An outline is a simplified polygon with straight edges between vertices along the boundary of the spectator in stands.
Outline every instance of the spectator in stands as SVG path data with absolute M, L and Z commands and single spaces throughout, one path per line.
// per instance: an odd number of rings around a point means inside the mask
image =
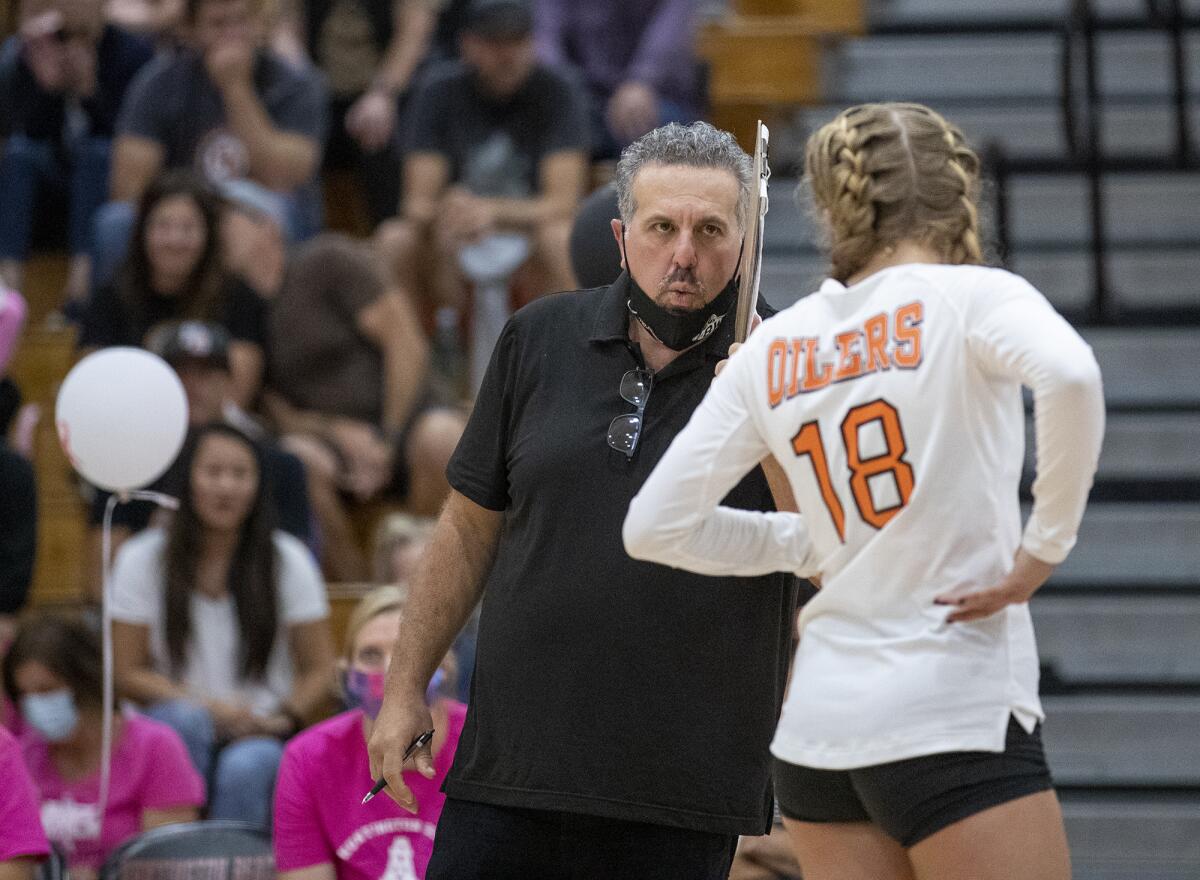
M 37 501 L 34 471 L 26 457 L 8 444 L 7 435 L 20 407 L 20 391 L 4 374 L 15 349 L 25 317 L 25 303 L 21 296 L 0 286 L 0 656 L 11 637 L 17 612 L 24 606 L 31 582 L 36 548 Z
M 326 167 L 355 168 L 362 183 L 373 226 L 396 213 L 400 184 L 397 121 L 414 78 L 426 58 L 438 13 L 446 0 L 391 0 L 387 2 L 366 2 L 362 0 L 308 0 L 302 13 L 286 23 L 328 80 L 331 95 L 329 139 L 326 148 Z
M 584 187 L 588 141 L 585 98 L 571 80 L 534 60 L 532 12 L 526 0 L 472 0 L 460 38 L 462 59 L 432 72 L 415 93 L 406 135 L 402 216 L 380 228 L 379 242 L 396 276 L 412 293 L 415 281 L 422 278 L 436 302 L 457 307 L 463 303 L 473 255 L 492 265 L 486 251 L 501 235 L 522 237 L 519 253 L 531 253 L 529 288 L 534 295 L 574 286 L 566 248 L 570 224 Z
M 538 59 L 551 66 L 572 65 L 581 71 L 589 94 L 593 158 L 616 159 L 621 149 L 650 130 L 669 122 L 691 122 L 700 116 L 702 102 L 698 87 L 698 63 L 694 52 L 695 0 L 624 0 L 536 0 L 536 43 Z
M 304 460 L 313 508 L 320 526 L 325 567 L 333 579 L 360 582 L 369 576 L 368 564 L 349 523 L 348 502 L 384 497 L 405 502 L 411 514 L 435 515 L 448 491 L 444 470 L 466 422 L 460 411 L 441 404 L 430 382 L 428 344 L 404 292 L 389 284 L 376 256 L 366 244 L 337 235 L 323 235 L 303 245 L 289 258 L 285 278 L 270 312 L 268 387 L 264 404 L 288 447 Z
M 406 584 L 413 573 L 429 539 L 435 521 L 429 517 L 415 517 L 401 512 L 387 516 L 380 522 L 373 540 L 373 553 L 374 563 L 373 580 L 380 584 Z
M 180 41 L 185 11 L 185 0 L 108 0 L 105 7 L 106 19 L 130 31 L 144 35 L 166 50 L 174 49 Z
M 25 605 L 32 581 L 37 543 L 37 499 L 35 475 L 31 463 L 23 456 L 9 448 L 5 439 L 0 435 L 0 657 L 15 628 L 16 616 Z
M 103 702 L 101 650 L 98 637 L 81 622 L 56 616 L 27 621 L 18 633 L 5 662 L 3 678 L 5 693 L 18 704 L 28 733 L 23 737 L 25 762 L 40 794 L 42 823 L 48 838 L 64 853 L 73 879 L 95 877 L 106 856 L 125 840 L 148 828 L 196 819 L 204 800 L 204 783 L 189 762 L 187 752 L 178 735 L 166 725 L 134 713 L 115 713 L 110 788 L 102 816 L 99 808 Z
M 147 347 L 170 364 L 181 380 L 187 397 L 189 425 L 193 430 L 212 422 L 225 421 L 240 428 L 255 440 L 263 457 L 264 473 L 276 519 L 280 528 L 312 547 L 311 522 L 304 466 L 297 457 L 285 451 L 243 411 L 232 402 L 233 381 L 229 357 L 230 339 L 227 330 L 216 324 L 196 320 L 160 324 L 148 333 Z M 159 508 L 149 501 L 129 501 L 118 506 L 113 513 L 112 545 L 114 552 L 132 535 L 150 526 L 159 516 Z M 100 596 L 102 549 L 102 522 L 109 493 L 97 492 L 90 509 L 89 520 L 92 563 L 89 567 L 89 592 L 97 601 Z M 177 460 L 152 488 L 177 498 L 186 478 L 181 459 Z
M 0 788 L 0 827 L 4 832 L 0 837 L 0 879 L 5 880 L 34 880 L 37 863 L 49 854 L 49 845 L 39 819 L 37 791 L 24 764 L 21 748 L 16 738 L 4 727 L 0 725 L 0 778 L 5 782 Z
M 266 307 L 260 297 L 240 279 L 223 269 L 221 257 L 221 201 L 212 189 L 195 173 L 181 170 L 164 173 L 153 181 L 142 197 L 130 251 L 114 283 L 98 288 L 87 310 L 79 340 L 82 350 L 117 345 L 144 346 L 149 330 L 163 321 L 186 319 L 212 321 L 223 325 L 230 335 L 229 358 L 232 377 L 231 400 L 242 407 L 248 407 L 256 398 L 262 380 L 266 331 Z
M 266 0 L 187 0 L 185 17 L 191 39 L 183 51 L 158 57 L 134 82 L 118 120 L 110 190 L 112 202 L 99 212 L 96 231 L 96 273 L 102 284 L 126 247 L 132 222 L 132 207 L 163 168 L 191 167 L 215 182 L 244 178 L 288 196 L 291 210 L 289 232 L 303 237 L 319 228 L 320 205 L 316 176 L 325 135 L 326 93 L 318 73 L 293 66 L 265 46 L 268 17 Z
M 118 109 L 136 72 L 153 57 L 152 44 L 104 21 L 102 0 L 44 0 L 23 3 L 21 28 L 0 47 L 0 278 L 13 287 L 21 287 L 23 265 L 29 251 L 36 218 L 49 190 L 57 190 L 60 200 L 65 197 L 70 264 L 66 293 L 69 300 L 79 300 L 88 292 L 90 235 L 93 216 L 106 199 L 111 148 Z
M 406 586 L 413 576 L 430 540 L 435 520 L 427 517 L 415 517 L 401 512 L 386 517 L 380 522 L 373 540 L 374 578 L 375 583 Z M 478 605 L 455 639 L 452 650 L 457 668 L 452 680 L 446 687 L 447 692 L 455 694 L 460 701 L 467 702 L 473 673 L 478 633 L 479 610 Z
M 610 230 L 611 218 L 619 214 L 616 186 L 610 183 L 595 190 L 582 203 L 573 223 L 569 244 L 571 264 L 581 289 L 609 286 L 621 273 L 621 253 L 614 236 L 604 234 Z
M 189 479 L 181 492 L 180 507 L 167 529 L 149 529 L 126 542 L 118 555 L 113 576 L 114 656 L 118 684 L 123 694 L 145 706 L 148 714 L 173 726 L 182 736 L 195 765 L 212 783 L 209 816 L 236 818 L 267 825 L 271 794 L 284 739 L 296 733 L 327 701 L 334 660 L 328 625 L 328 606 L 320 575 L 307 549 L 295 538 L 274 529 L 260 451 L 250 439 L 228 424 L 214 423 L 193 432 L 182 456 Z
M 431 780 L 412 770 L 404 775 L 419 792 L 420 811 L 413 817 L 384 795 L 359 808 L 356 804 L 373 785 L 366 743 L 382 702 L 383 684 L 404 606 L 405 592 L 394 586 L 383 586 L 363 597 L 349 619 L 342 669 L 345 695 L 353 708 L 300 734 L 288 744 L 281 764 L 274 811 L 274 842 L 279 880 L 350 880 L 361 877 L 424 878 L 444 797 L 439 787 L 451 764 L 466 714 L 466 706 L 440 696 L 440 683 L 453 663 L 443 663 L 426 693 L 435 732 L 432 744 L 435 774 Z

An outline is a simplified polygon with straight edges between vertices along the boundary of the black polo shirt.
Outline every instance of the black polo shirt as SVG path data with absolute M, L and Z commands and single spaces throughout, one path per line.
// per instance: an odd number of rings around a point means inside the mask
M 732 315 L 705 343 L 681 355 L 656 376 L 633 460 L 607 446 L 606 432 L 613 417 L 634 410 L 618 395 L 622 375 L 643 362 L 628 337 L 627 275 L 610 287 L 553 295 L 525 307 L 509 321 L 498 343 L 468 426 L 447 470 L 452 487 L 486 508 L 505 512 L 503 530 L 483 601 L 470 709 L 445 790 L 449 796 L 499 805 L 571 812 L 730 834 L 764 834 L 772 819 L 768 746 L 774 731 L 784 690 L 797 592 L 795 578 L 784 574 L 753 578 L 709 577 L 633 560 L 623 550 L 621 529 L 630 501 L 700 401 L 733 337 Z M 756 468 L 724 500 L 731 506 L 756 510 L 774 509 L 765 478 Z

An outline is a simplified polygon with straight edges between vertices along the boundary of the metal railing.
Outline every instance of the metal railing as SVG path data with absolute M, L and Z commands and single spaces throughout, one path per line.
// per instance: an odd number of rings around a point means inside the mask
M 1108 174 L 1200 169 L 1192 140 L 1186 58 L 1187 31 L 1200 29 L 1200 18 L 1185 15 L 1181 0 L 1146 0 L 1144 17 L 1098 18 L 1089 0 L 1073 0 L 1069 15 L 1056 27 L 1062 41 L 1060 97 L 1064 141 L 1068 154 L 1060 158 L 1032 158 L 1010 154 L 1000 143 L 988 144 L 984 151 L 985 162 L 995 183 L 994 200 L 996 246 L 1001 260 L 1007 262 L 1012 250 L 1009 187 L 1013 175 L 1083 174 L 1087 182 L 1087 247 L 1093 275 L 1094 296 L 1082 319 L 1094 323 L 1113 323 L 1128 316 L 1115 302 L 1108 267 L 1109 245 L 1104 183 Z M 1109 155 L 1103 142 L 1104 97 L 1099 86 L 1101 61 L 1096 37 L 1103 32 L 1163 32 L 1169 40 L 1174 145 L 1168 155 Z M 1156 318 L 1169 321 L 1179 316 L 1157 309 Z M 1192 320 L 1200 311 L 1200 307 L 1183 311 Z

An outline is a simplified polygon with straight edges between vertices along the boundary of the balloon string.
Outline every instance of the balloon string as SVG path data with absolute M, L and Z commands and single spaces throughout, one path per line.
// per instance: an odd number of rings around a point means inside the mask
M 114 719 L 114 671 L 111 605 L 112 601 L 112 519 L 117 504 L 132 500 L 150 501 L 165 509 L 178 510 L 179 502 L 174 497 L 154 491 L 136 490 L 111 494 L 107 500 L 102 525 L 102 673 L 103 704 L 100 778 L 98 804 L 98 834 L 102 834 L 104 818 L 110 789 L 113 727 Z
M 102 643 L 103 693 L 102 737 L 100 779 L 98 803 L 98 830 L 102 834 L 104 820 L 109 792 L 111 772 L 113 715 L 114 711 L 114 676 L 111 617 L 111 593 L 112 519 L 115 508 L 121 499 L 115 493 L 107 498 L 102 529 Z

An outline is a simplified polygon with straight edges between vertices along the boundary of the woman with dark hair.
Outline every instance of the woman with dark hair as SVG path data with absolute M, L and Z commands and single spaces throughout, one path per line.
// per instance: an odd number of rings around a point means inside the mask
M 235 403 L 247 407 L 257 394 L 263 374 L 266 311 L 263 300 L 241 280 L 226 271 L 222 263 L 220 227 L 223 202 L 204 180 L 188 170 L 172 170 L 157 176 L 142 197 L 128 255 L 113 285 L 98 288 L 87 310 L 79 341 L 81 350 L 117 345 L 144 346 L 148 332 L 162 322 L 188 319 L 213 322 L 224 326 L 231 336 L 230 357 Z
M 167 529 L 148 529 L 126 542 L 117 557 L 113 577 L 114 655 L 118 685 L 122 694 L 146 706 L 146 713 L 168 723 L 182 735 L 197 768 L 211 781 L 210 816 L 267 823 L 274 780 L 284 741 L 320 708 L 329 695 L 334 662 L 325 592 L 315 561 L 301 542 L 276 528 L 262 473 L 261 453 L 250 439 L 227 424 L 213 423 L 196 430 L 181 455 L 185 480 L 178 510 Z
M 194 820 L 204 800 L 204 786 L 177 734 L 166 725 L 135 713 L 115 714 L 110 789 L 102 816 L 99 809 L 103 701 L 101 652 L 98 637 L 79 621 L 58 617 L 46 617 L 29 621 L 20 628 L 3 664 L 3 691 L 18 705 L 25 725 L 22 737 L 24 760 L 40 796 L 42 825 L 48 838 L 66 854 L 72 878 L 94 877 L 107 855 L 123 841 L 143 830 L 167 824 Z

